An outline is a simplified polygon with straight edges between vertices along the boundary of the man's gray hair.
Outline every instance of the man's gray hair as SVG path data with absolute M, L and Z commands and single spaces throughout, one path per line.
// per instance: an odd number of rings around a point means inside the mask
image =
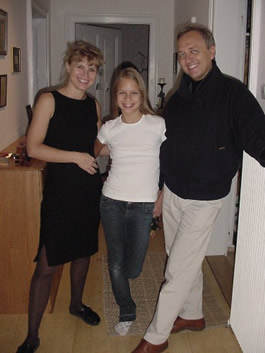
M 215 41 L 212 32 L 205 26 L 200 24 L 194 23 L 186 25 L 179 30 L 177 36 L 177 40 L 178 40 L 185 34 L 191 31 L 195 31 L 199 32 L 205 41 L 208 49 L 213 46 L 215 46 Z

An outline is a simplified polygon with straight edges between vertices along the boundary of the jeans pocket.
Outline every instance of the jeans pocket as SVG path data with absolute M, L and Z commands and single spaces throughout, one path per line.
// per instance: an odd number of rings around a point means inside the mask
M 100 208 L 101 212 L 103 210 L 107 210 L 110 206 L 111 205 L 113 200 L 103 195 L 101 195 L 100 204 Z
M 107 197 L 102 194 L 101 197 L 101 201 L 103 202 L 107 202 L 111 200 L 111 199 Z

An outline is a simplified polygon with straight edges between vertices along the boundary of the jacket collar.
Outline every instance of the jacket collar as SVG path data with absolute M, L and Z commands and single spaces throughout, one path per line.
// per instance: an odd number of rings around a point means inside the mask
M 202 79 L 194 91 L 203 90 L 209 86 L 212 82 L 216 82 L 216 78 L 220 77 L 222 74 L 215 61 L 216 60 L 212 60 L 212 68 L 203 80 Z M 192 95 L 192 84 L 194 81 L 185 73 L 183 73 L 180 83 L 179 89 L 177 91 L 181 96 L 188 97 Z

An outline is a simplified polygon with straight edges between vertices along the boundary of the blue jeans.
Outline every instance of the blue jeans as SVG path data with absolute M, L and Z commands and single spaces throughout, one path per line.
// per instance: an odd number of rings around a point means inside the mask
M 154 202 L 130 202 L 115 200 L 102 195 L 100 207 L 101 213 L 101 218 L 104 230 L 108 252 L 108 260 L 109 270 L 113 293 L 116 301 L 120 309 L 120 321 L 132 321 L 136 319 L 136 306 L 131 296 L 129 279 L 138 277 L 141 273 L 149 241 L 150 233 L 150 228 L 152 220 L 152 214 L 154 206 Z

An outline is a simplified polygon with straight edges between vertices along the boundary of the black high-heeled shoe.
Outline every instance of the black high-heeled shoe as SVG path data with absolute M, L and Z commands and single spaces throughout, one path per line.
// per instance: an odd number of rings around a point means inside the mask
M 83 304 L 81 310 L 77 311 L 78 310 L 72 310 L 70 307 L 69 310 L 70 314 L 76 316 L 80 318 L 86 323 L 94 326 L 99 324 L 100 320 L 100 318 L 96 312 L 95 312 L 89 307 Z
M 36 352 L 36 351 L 38 348 L 40 344 L 40 339 L 38 338 L 36 343 L 33 345 L 32 345 L 26 341 L 24 341 L 22 345 L 19 346 L 16 353 L 32 353 Z

